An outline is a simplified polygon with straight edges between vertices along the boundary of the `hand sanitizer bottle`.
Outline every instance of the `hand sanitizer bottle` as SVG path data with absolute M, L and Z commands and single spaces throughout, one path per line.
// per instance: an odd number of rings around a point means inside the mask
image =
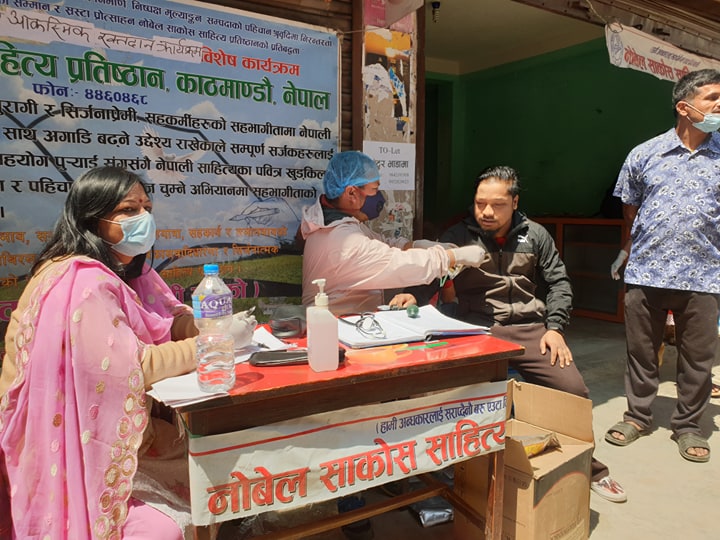
M 336 318 L 328 309 L 328 296 L 324 293 L 325 279 L 321 278 L 311 282 L 319 287 L 319 292 L 315 297 L 315 305 L 307 308 L 306 316 L 307 320 L 307 335 L 308 361 L 311 368 L 317 372 L 337 370 L 339 360 L 338 323 Z

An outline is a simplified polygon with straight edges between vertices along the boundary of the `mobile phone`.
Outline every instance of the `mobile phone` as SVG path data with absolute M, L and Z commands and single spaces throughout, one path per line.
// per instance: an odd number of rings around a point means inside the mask
M 307 349 L 300 350 L 259 351 L 252 353 L 249 359 L 250 364 L 257 367 L 264 367 L 296 365 L 308 364 Z M 339 361 L 341 364 L 344 360 L 345 353 L 344 349 L 339 349 Z

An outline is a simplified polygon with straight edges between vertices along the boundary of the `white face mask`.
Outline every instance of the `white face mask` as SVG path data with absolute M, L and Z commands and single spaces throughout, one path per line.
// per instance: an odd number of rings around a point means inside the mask
M 145 212 L 121 221 L 114 221 L 101 218 L 104 221 L 120 225 L 124 237 L 118 242 L 114 244 L 107 242 L 116 252 L 129 257 L 134 257 L 141 254 L 147 253 L 155 242 L 156 234 L 156 226 L 153 215 L 149 212 Z
M 703 113 L 695 107 L 688 103 L 686 104 L 697 112 L 704 115 L 703 121 L 693 123 L 693 126 L 702 131 L 706 133 L 710 133 L 719 129 L 720 129 L 720 114 L 716 113 Z

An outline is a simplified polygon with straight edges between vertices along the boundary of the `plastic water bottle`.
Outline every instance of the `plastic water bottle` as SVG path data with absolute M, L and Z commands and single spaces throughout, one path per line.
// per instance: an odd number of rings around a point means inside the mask
M 204 264 L 204 277 L 193 292 L 192 301 L 195 323 L 200 333 L 196 338 L 197 354 L 197 372 L 199 388 L 208 392 L 227 391 L 233 387 L 235 382 L 234 351 L 234 340 L 230 332 L 233 311 L 231 291 L 219 276 L 218 264 Z
M 315 372 L 329 371 L 338 369 L 339 359 L 338 328 L 338 322 L 335 316 L 330 312 L 328 307 L 329 303 L 327 294 L 323 293 L 326 280 L 321 278 L 313 281 L 319 288 L 319 292 L 315 297 L 315 305 L 308 307 L 306 312 L 307 326 L 308 363 Z

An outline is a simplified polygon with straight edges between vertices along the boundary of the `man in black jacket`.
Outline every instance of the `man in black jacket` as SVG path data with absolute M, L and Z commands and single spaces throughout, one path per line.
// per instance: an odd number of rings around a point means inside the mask
M 439 241 L 463 246 L 477 244 L 485 249 L 486 255 L 481 267 L 465 269 L 455 276 L 451 287 L 444 287 L 442 297 L 451 297 L 453 285 L 456 304 L 453 317 L 472 323 L 489 326 L 493 336 L 525 346 L 525 354 L 509 362 L 525 381 L 588 398 L 589 393 L 582 376 L 573 362 L 572 354 L 564 338 L 564 329 L 568 323 L 572 302 L 572 290 L 568 275 L 551 236 L 543 226 L 530 220 L 517 210 L 520 186 L 516 172 L 510 167 L 500 166 L 486 169 L 476 179 L 474 201 L 471 214 L 442 234 Z M 627 498 L 622 487 L 609 476 L 608 467 L 593 458 L 591 489 L 607 500 L 621 503 Z M 420 304 L 435 292 L 426 287 L 411 289 Z

